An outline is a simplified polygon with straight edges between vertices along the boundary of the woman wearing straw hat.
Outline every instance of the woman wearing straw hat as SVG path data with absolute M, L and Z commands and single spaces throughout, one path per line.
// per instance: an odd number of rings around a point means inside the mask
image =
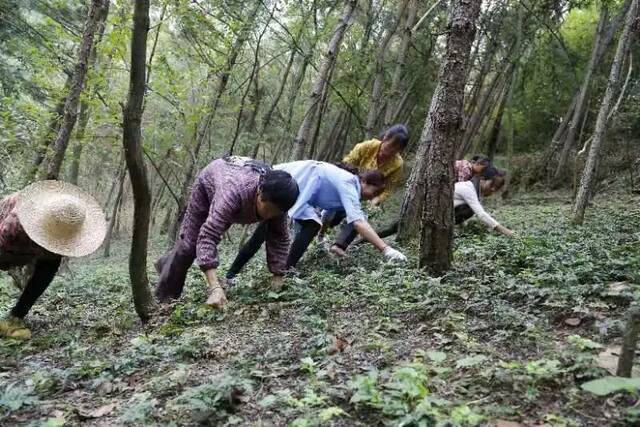
M 21 191 L 0 199 L 0 269 L 5 270 L 33 263 L 34 269 L 14 307 L 5 319 L 0 320 L 0 336 L 22 339 L 28 339 L 32 335 L 23 320 L 35 302 L 50 284 L 58 270 L 63 257 L 81 257 L 94 252 L 101 245 L 106 233 L 106 224 L 103 212 L 97 201 L 74 185 L 58 181 L 43 181 L 32 184 Z

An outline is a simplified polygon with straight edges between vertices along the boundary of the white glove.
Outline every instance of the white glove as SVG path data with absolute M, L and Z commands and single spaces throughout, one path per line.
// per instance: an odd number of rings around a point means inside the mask
M 407 257 L 401 252 L 389 246 L 385 248 L 383 252 L 386 259 L 390 261 L 394 261 L 405 262 L 407 261 Z

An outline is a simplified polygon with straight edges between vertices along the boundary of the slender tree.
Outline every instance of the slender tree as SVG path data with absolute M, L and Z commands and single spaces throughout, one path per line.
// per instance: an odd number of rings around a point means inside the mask
M 591 195 L 602 143 L 606 135 L 608 118 L 615 92 L 620 82 L 620 76 L 624 60 L 630 47 L 631 41 L 634 35 L 634 28 L 637 24 L 638 16 L 638 0 L 633 0 L 626 17 L 623 31 L 620 36 L 604 95 L 597 117 L 591 144 L 582 175 L 573 209 L 573 222 L 580 225 L 583 221 L 586 207 Z
M 60 128 L 53 146 L 54 152 L 49 164 L 47 174 L 47 179 L 58 179 L 61 167 L 69 141 L 72 132 L 76 122 L 78 111 L 78 105 L 80 97 L 85 81 L 89 64 L 89 60 L 94 44 L 94 40 L 96 32 L 99 26 L 100 20 L 103 15 L 102 9 L 108 5 L 108 0 L 92 0 L 89 10 L 83 33 L 82 40 L 78 54 L 78 62 L 76 63 L 68 95 L 66 99 Z
M 216 115 L 221 103 L 222 97 L 226 90 L 232 71 L 236 64 L 245 44 L 249 37 L 252 26 L 259 11 L 262 6 L 260 2 L 256 2 L 243 24 L 239 34 L 236 38 L 228 53 L 225 64 L 218 76 L 215 93 L 209 98 L 206 112 L 196 125 L 192 140 L 193 150 L 190 154 L 184 176 L 181 183 L 181 189 L 177 212 L 169 233 L 169 243 L 173 244 L 178 232 L 181 218 L 181 214 L 184 210 L 189 194 L 189 189 L 195 176 L 200 152 L 207 138 L 210 127 Z
M 388 52 L 388 46 L 398 27 L 400 21 L 405 13 L 409 0 L 402 0 L 396 18 L 384 32 L 380 41 L 374 65 L 374 72 L 375 74 L 365 127 L 365 134 L 366 138 L 370 138 L 374 135 L 377 122 L 379 117 L 382 100 L 382 95 L 384 87 L 385 67 L 385 59 Z
M 388 102 L 384 119 L 384 127 L 390 126 L 393 120 L 397 117 L 396 113 L 398 103 L 401 97 L 401 86 L 407 63 L 407 58 L 412 36 L 412 31 L 417 15 L 418 0 L 410 0 L 406 8 L 406 18 L 403 25 L 402 36 L 398 53 L 396 59 L 396 63 L 392 78 L 391 85 L 388 98 Z
M 134 201 L 134 208 L 133 231 L 129 267 L 133 298 L 136 311 L 141 319 L 145 321 L 149 318 L 153 304 L 153 300 L 149 287 L 147 272 L 147 251 L 149 231 L 151 198 L 146 168 L 143 156 L 141 136 L 141 123 L 145 91 L 147 39 L 149 28 L 149 0 L 136 0 L 133 19 L 133 32 L 131 40 L 131 65 L 129 89 L 127 102 L 123 109 L 123 144 L 128 172 L 130 177 Z
M 597 66 L 597 62 L 602 43 L 605 30 L 609 17 L 609 12 L 605 3 L 603 3 L 597 28 L 596 35 L 592 52 L 582 83 L 577 94 L 577 101 L 572 114 L 564 141 L 553 178 L 553 183 L 556 188 L 567 177 L 566 170 L 569 153 L 574 144 L 586 104 L 588 90 L 595 70 Z
M 445 52 L 437 85 L 421 138 L 421 145 L 426 146 L 426 156 L 417 160 L 425 166 L 419 169 L 425 174 L 421 177 L 426 186 L 422 224 L 420 255 L 420 266 L 425 268 L 434 275 L 440 275 L 449 269 L 452 259 L 453 223 L 453 194 L 454 180 L 453 165 L 455 158 L 455 149 L 462 134 L 464 90 L 466 81 L 468 61 L 476 30 L 475 23 L 479 15 L 481 4 L 481 0 L 456 0 L 453 4 L 449 21 Z
M 319 109 L 325 88 L 329 83 L 328 76 L 335 65 L 342 41 L 358 2 L 357 0 L 349 0 L 346 5 L 342 15 L 334 31 L 326 52 L 325 57 L 316 77 L 309 98 L 303 120 L 299 128 L 295 141 L 295 148 L 293 154 L 293 159 L 300 160 L 305 157 L 305 149 L 311 135 L 311 130 Z

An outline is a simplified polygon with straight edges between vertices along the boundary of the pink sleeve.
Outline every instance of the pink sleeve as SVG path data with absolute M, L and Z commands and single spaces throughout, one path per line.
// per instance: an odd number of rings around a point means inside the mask
M 235 192 L 224 192 L 222 191 L 217 193 L 211 204 L 208 216 L 205 222 L 200 229 L 196 246 L 196 255 L 198 266 L 204 271 L 218 267 L 219 263 L 217 246 L 221 240 L 223 235 L 233 223 L 241 205 L 240 196 Z
M 275 275 L 283 275 L 286 270 L 286 262 L 289 250 L 288 218 L 286 214 L 271 220 L 267 223 L 266 245 L 267 261 L 270 272 Z

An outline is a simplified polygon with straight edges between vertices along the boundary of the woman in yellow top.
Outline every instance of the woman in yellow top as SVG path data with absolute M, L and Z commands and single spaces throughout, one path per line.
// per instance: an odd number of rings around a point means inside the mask
M 384 202 L 390 194 L 391 190 L 398 186 L 402 182 L 404 161 L 401 154 L 409 142 L 409 133 L 407 127 L 401 124 L 397 124 L 385 130 L 380 139 L 373 139 L 357 144 L 343 160 L 343 162 L 354 166 L 360 171 L 369 171 L 376 170 L 380 172 L 385 180 L 385 191 L 370 202 L 372 206 L 377 206 Z M 357 234 L 351 227 L 345 226 L 340 232 L 338 237 L 332 246 L 331 251 L 340 256 L 344 256 L 347 248 Z M 340 223 L 345 215 L 340 213 L 327 213 L 323 218 L 323 230 Z

